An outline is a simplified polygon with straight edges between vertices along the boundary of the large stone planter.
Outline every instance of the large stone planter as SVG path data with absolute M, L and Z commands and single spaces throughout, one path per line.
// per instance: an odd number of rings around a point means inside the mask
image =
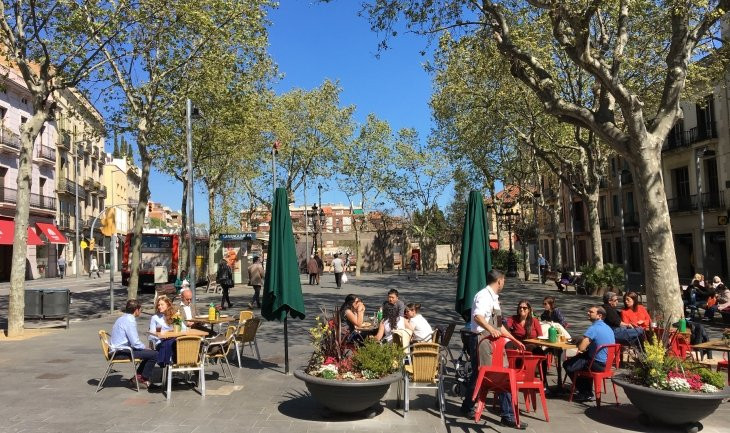
M 402 378 L 401 373 L 394 373 L 381 379 L 364 381 L 342 381 L 325 379 L 307 374 L 303 369 L 294 370 L 294 376 L 303 381 L 312 396 L 324 406 L 336 412 L 351 413 L 361 412 L 371 407 L 382 399 L 392 383 L 396 382 Z
M 621 376 L 617 376 L 612 379 L 615 384 L 623 388 L 625 393 L 632 404 L 644 414 L 645 420 L 649 422 L 683 427 L 689 432 L 695 432 L 701 430 L 701 425 L 699 421 L 712 414 L 724 400 L 730 396 L 730 387 L 726 387 L 718 393 L 685 393 L 654 389 L 632 383 Z

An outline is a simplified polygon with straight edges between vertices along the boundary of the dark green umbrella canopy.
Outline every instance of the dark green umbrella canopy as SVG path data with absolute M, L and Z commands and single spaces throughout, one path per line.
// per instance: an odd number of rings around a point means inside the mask
M 285 320 L 288 311 L 292 318 L 305 319 L 305 310 L 298 268 L 298 264 L 288 203 L 288 196 L 284 188 L 276 188 L 270 227 L 270 237 L 261 314 L 268 320 Z
M 459 273 L 455 309 L 466 321 L 470 321 L 470 311 L 475 294 L 486 286 L 486 276 L 492 265 L 487 222 L 481 192 L 471 190 L 462 235 L 462 244 L 459 267 Z

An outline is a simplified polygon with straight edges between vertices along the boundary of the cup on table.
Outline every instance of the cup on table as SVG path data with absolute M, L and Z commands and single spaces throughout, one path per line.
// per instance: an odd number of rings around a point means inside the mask
M 161 333 L 162 329 L 161 325 L 157 325 L 156 327 L 156 331 L 158 334 Z

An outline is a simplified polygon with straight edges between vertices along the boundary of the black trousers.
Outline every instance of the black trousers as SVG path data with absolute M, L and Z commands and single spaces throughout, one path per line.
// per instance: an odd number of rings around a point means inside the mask
M 222 285 L 222 297 L 221 306 L 226 309 L 226 301 L 228 302 L 228 306 L 232 308 L 232 304 L 229 297 L 229 291 L 232 286 L 226 285 Z
M 261 285 L 253 285 L 254 295 L 253 294 L 252 304 L 256 304 L 259 308 L 261 306 L 260 297 Z
M 336 287 L 338 288 L 342 288 L 341 287 L 342 282 L 341 281 L 343 273 L 342 272 L 338 273 L 336 272 L 334 273 L 335 277 Z

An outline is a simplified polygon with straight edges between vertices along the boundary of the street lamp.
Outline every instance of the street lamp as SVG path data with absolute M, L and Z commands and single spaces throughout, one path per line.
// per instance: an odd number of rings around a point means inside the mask
M 619 202 L 618 207 L 620 223 L 621 237 L 621 249 L 624 278 L 624 286 L 625 290 L 628 289 L 628 250 L 626 241 L 625 230 L 624 210 L 623 209 L 623 186 L 622 184 L 623 176 L 630 176 L 630 171 L 624 169 L 619 171 L 617 176 L 618 182 L 618 188 Z
M 702 258 L 702 273 L 707 274 L 706 255 L 706 245 L 704 221 L 702 184 L 701 167 L 701 158 L 715 156 L 715 151 L 704 147 L 706 148 L 697 149 L 695 154 L 697 190 L 699 219 L 700 225 L 701 256 Z
M 511 207 L 509 207 L 502 211 L 497 213 L 497 215 L 501 220 L 502 227 L 507 229 L 509 241 L 509 248 L 507 268 L 506 277 L 517 277 L 517 266 L 513 248 L 512 233 L 513 225 L 518 222 L 520 215 L 519 211 L 515 210 Z
M 320 219 L 320 228 L 319 226 L 320 241 L 319 245 L 320 249 L 320 258 L 324 259 L 323 250 L 323 234 L 325 218 L 323 209 L 322 208 L 322 190 L 323 186 L 320 182 L 318 185 L 318 197 L 319 201 Z

